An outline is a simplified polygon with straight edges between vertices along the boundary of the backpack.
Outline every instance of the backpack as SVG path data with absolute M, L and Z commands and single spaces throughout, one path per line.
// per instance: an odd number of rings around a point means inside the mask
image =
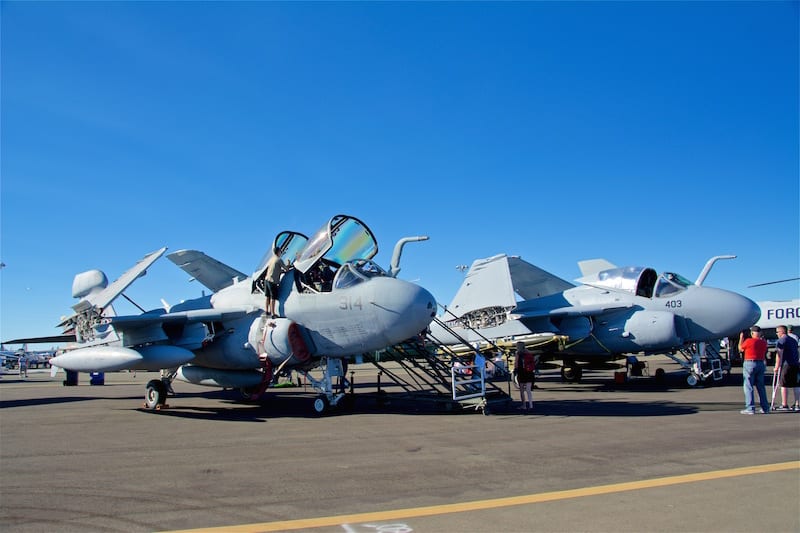
M 522 359 L 522 368 L 527 372 L 535 372 L 535 357 L 529 352 L 524 352 Z

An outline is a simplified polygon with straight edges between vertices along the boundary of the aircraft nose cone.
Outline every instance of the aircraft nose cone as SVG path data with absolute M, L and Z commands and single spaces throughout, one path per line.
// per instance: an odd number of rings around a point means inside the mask
M 387 279 L 393 286 L 390 291 L 382 291 L 381 301 L 376 301 L 377 305 L 385 311 L 382 315 L 389 342 L 394 343 L 400 342 L 418 334 L 428 327 L 436 312 L 436 300 L 429 291 L 415 284 L 395 279 Z
M 730 292 L 724 292 L 724 297 L 719 306 L 718 311 L 728 327 L 723 336 L 735 336 L 741 331 L 748 328 L 754 324 L 759 320 L 761 313 L 759 306 L 753 301 L 741 295 Z
M 755 302 L 739 294 L 721 289 L 706 287 L 698 287 L 683 299 L 683 311 L 682 315 L 688 328 L 689 340 L 693 342 L 710 341 L 728 337 L 738 336 L 739 332 L 752 326 L 760 318 L 760 310 Z

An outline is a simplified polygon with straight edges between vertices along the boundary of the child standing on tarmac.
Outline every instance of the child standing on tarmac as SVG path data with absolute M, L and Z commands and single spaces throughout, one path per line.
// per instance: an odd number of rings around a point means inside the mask
M 535 379 L 535 357 L 533 353 L 525 349 L 525 344 L 521 341 L 516 344 L 515 370 L 520 390 L 520 395 L 522 404 L 520 410 L 533 410 L 533 394 L 532 390 Z

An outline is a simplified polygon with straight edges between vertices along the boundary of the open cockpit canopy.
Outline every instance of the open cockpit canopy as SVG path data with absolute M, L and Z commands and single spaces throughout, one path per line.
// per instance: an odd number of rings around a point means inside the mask
M 263 256 L 256 269 L 254 277 L 258 277 L 260 273 L 262 273 L 270 259 L 273 257 L 275 248 L 279 251 L 279 255 L 287 265 L 296 259 L 309 240 L 306 236 L 298 232 L 288 231 L 283 231 L 276 236 L 270 248 Z
M 596 279 L 583 281 L 590 285 L 629 292 L 636 295 L 649 298 L 670 296 L 687 288 L 692 283 L 682 276 L 674 273 L 664 273 L 659 277 L 653 268 L 639 267 L 618 267 L 601 271 L 596 274 Z
M 345 215 L 336 215 L 310 238 L 293 263 L 295 268 L 298 272 L 305 274 L 324 258 L 326 263 L 340 266 L 350 262 L 363 261 L 369 261 L 378 253 L 378 244 L 371 230 L 357 218 Z

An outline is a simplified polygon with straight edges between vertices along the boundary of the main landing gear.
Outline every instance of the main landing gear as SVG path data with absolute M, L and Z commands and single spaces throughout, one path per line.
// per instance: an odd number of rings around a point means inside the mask
M 177 373 L 177 368 L 168 372 L 163 373 L 161 378 L 149 381 L 146 386 L 144 407 L 150 410 L 160 410 L 167 407 L 166 401 L 168 393 L 173 393 L 171 384 Z
M 582 378 L 582 366 L 572 363 L 566 363 L 561 369 L 561 377 L 562 381 L 569 382 L 579 383 Z

